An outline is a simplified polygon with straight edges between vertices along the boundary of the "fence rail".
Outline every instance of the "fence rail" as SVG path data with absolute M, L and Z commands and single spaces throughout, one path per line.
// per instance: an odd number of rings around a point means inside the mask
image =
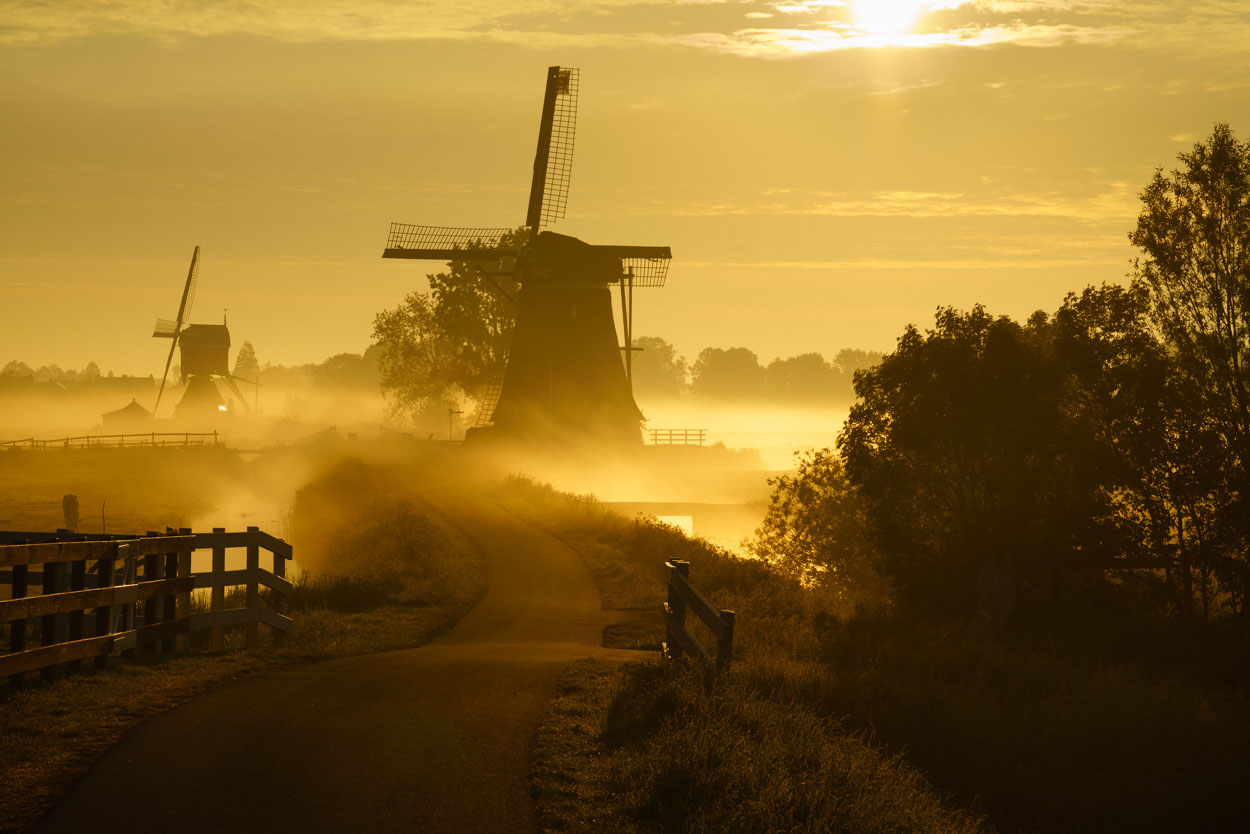
M 707 429 L 647 429 L 650 445 L 691 445 L 704 446 L 706 439 Z
M 143 447 L 177 447 L 219 445 L 218 431 L 208 432 L 157 432 L 101 435 L 86 435 L 47 440 L 31 437 L 0 442 L 0 448 L 42 450 L 68 448 L 120 448 Z
M 242 625 L 246 647 L 258 645 L 260 623 L 270 627 L 278 639 L 292 628 L 285 611 L 293 586 L 285 578 L 286 561 L 294 555 L 289 544 L 251 526 L 244 532 L 227 532 L 221 528 L 198 535 L 187 529 L 143 536 L 85 536 L 69 533 L 0 533 L 0 590 L 7 585 L 9 599 L 0 600 L 0 623 L 9 625 L 9 652 L 0 654 L 0 680 L 7 676 L 11 690 L 22 686 L 25 674 L 39 670 L 44 680 L 51 680 L 60 664 L 68 664 L 68 672 L 79 671 L 84 660 L 93 659 L 97 668 L 107 665 L 107 657 L 120 653 L 171 653 L 189 648 L 192 633 L 208 629 L 210 645 L 218 651 L 224 645 L 224 628 Z M 246 548 L 246 568 L 226 571 L 225 555 L 228 548 Z M 192 572 L 192 553 L 199 548 L 212 550 L 211 571 Z M 245 607 L 225 608 L 226 588 L 245 587 Z M 191 594 L 198 589 L 209 589 L 209 611 L 191 612 Z M 273 607 L 262 607 L 259 592 L 261 585 L 273 591 Z M 260 568 L 261 548 L 273 555 L 273 571 Z M 41 592 L 31 593 L 36 582 Z M 27 646 L 35 638 L 39 645 Z
M 719 670 L 725 668 L 731 659 L 736 612 L 716 609 L 698 592 L 689 580 L 689 562 L 675 559 L 664 563 L 669 572 L 668 589 L 668 601 L 663 604 L 666 622 L 666 640 L 662 646 L 662 653 L 666 660 L 684 656 L 698 657 L 706 662 L 711 662 L 711 655 L 686 628 L 684 620 L 688 609 L 699 617 L 712 633 L 717 643 L 716 665 Z

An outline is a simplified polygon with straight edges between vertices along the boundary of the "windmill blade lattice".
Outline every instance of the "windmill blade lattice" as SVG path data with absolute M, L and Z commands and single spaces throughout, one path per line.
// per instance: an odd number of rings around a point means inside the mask
M 631 257 L 621 259 L 622 275 L 631 277 L 633 286 L 639 288 L 656 287 L 664 287 L 668 268 L 671 258 L 667 257 Z
M 506 228 L 478 228 L 440 227 L 407 224 L 392 222 L 384 257 L 444 260 L 490 260 L 515 254 L 515 247 L 505 246 L 505 242 L 513 230 Z
M 548 226 L 564 218 L 571 178 L 575 139 L 579 85 L 579 69 L 561 67 L 558 72 L 557 86 L 546 168 L 541 214 L 541 226 Z
M 156 402 L 153 409 L 153 415 L 155 415 L 161 401 L 174 354 L 184 322 L 189 315 L 194 302 L 196 288 L 198 280 L 200 247 L 197 245 L 194 249 L 179 307 L 176 321 L 172 322 L 159 318 L 152 336 L 162 338 L 170 338 L 171 342 Z
M 195 299 L 198 282 L 200 246 L 196 246 L 193 253 L 193 257 L 176 320 L 176 326 L 179 331 L 182 325 L 190 315 Z

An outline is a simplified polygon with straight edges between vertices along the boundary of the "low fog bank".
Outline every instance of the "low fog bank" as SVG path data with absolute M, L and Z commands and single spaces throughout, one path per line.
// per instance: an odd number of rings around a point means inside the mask
M 795 468 L 795 455 L 806 450 L 833 447 L 850 410 L 848 405 L 812 406 L 781 406 L 762 404 L 747 404 L 711 403 L 685 399 L 651 401 L 643 407 L 647 419 L 646 429 L 707 429 L 708 443 L 721 443 L 732 449 L 757 449 L 764 469 L 775 471 L 788 471 Z
M 567 492 L 591 495 L 623 515 L 647 514 L 663 518 L 723 546 L 734 548 L 762 521 L 770 493 L 769 478 L 794 468 L 796 452 L 833 445 L 846 416 L 847 408 L 740 406 L 681 399 L 643 403 L 649 429 L 705 429 L 705 446 L 648 445 L 639 450 L 614 455 L 597 446 L 537 450 L 447 446 L 445 429 L 434 436 L 394 421 L 381 394 L 355 386 L 296 383 L 264 387 L 255 401 L 255 413 L 243 413 L 238 403 L 210 416 L 140 420 L 123 426 L 106 426 L 100 415 L 135 398 L 107 389 L 0 396 L 0 441 L 29 437 L 51 440 L 93 434 L 218 431 L 221 448 L 0 450 L 0 529 L 52 530 L 64 525 L 60 500 L 66 493 L 79 495 L 82 532 L 140 532 L 174 527 L 242 529 L 252 524 L 289 540 L 295 493 L 325 468 L 353 456 L 392 462 L 423 460 L 420 466 L 457 468 L 469 461 L 494 477 L 521 473 Z M 165 391 L 170 411 L 183 392 L 175 385 Z M 465 426 L 454 423 L 451 436 L 461 439 Z

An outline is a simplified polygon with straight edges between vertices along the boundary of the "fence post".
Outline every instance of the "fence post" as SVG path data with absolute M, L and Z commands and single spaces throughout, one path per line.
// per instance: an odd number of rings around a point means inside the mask
M 60 564 L 55 562 L 43 563 L 42 570 L 42 593 L 46 595 L 55 593 Z M 41 616 L 40 628 L 41 646 L 50 646 L 56 643 L 55 627 L 57 618 L 55 614 Z M 55 665 L 45 667 L 39 671 L 41 678 L 45 683 L 53 680 L 55 669 Z
M 247 556 L 247 569 L 248 573 L 246 589 L 246 606 L 250 617 L 256 617 L 259 607 L 259 585 L 258 581 L 259 565 L 259 527 L 250 526 L 246 528 L 248 533 Z M 245 626 L 245 648 L 255 648 L 258 644 L 258 622 L 254 619 L 249 619 Z
M 689 562 L 674 559 L 668 562 L 670 569 L 668 585 L 668 598 L 669 616 L 666 621 L 666 640 L 670 653 L 675 657 L 681 656 L 684 652 L 679 642 L 674 642 L 672 626 L 675 624 L 684 626 L 686 607 L 685 601 L 675 589 L 674 580 L 675 573 L 688 580 L 689 574 Z
M 177 558 L 177 576 L 181 579 L 186 579 L 192 577 L 192 550 L 179 550 Z M 176 617 L 180 620 L 188 618 L 191 612 L 191 590 L 179 592 L 176 598 Z M 178 637 L 178 651 L 188 651 L 191 646 L 191 634 L 189 629 Z M 189 536 L 193 534 L 191 528 L 180 528 L 178 532 L 180 536 Z
M 719 614 L 722 630 L 717 649 L 717 669 L 725 669 L 731 660 L 736 613 L 734 611 L 722 610 Z
M 98 584 L 99 589 L 114 586 L 115 565 L 114 558 L 102 558 L 97 562 Z M 109 634 L 112 626 L 112 606 L 105 605 L 95 608 L 95 636 L 103 636 Z M 108 662 L 107 654 L 103 653 L 95 658 L 94 665 L 96 669 L 106 669 Z M 118 545 L 118 552 L 122 553 L 122 546 Z
M 86 558 L 80 560 L 76 560 L 71 563 L 70 591 L 80 591 L 86 589 Z M 73 641 L 83 637 L 84 611 L 81 607 L 69 613 L 69 622 L 68 639 Z M 69 669 L 71 673 L 80 671 L 83 665 L 81 659 L 69 662 Z
M 214 544 L 212 551 L 212 583 L 211 588 L 210 611 L 219 615 L 224 609 L 225 589 L 224 585 L 225 559 L 225 547 L 219 544 Z M 211 646 L 214 651 L 221 651 L 224 645 L 223 636 L 223 628 L 215 618 L 211 633 Z M 225 534 L 225 528 L 215 527 L 212 532 L 216 534 Z
M 177 608 L 177 595 L 171 591 L 163 596 L 161 611 L 161 619 L 163 623 L 172 623 L 176 620 Z M 172 551 L 164 554 L 164 579 L 168 580 L 178 578 L 180 561 L 178 552 Z M 178 645 L 178 641 L 175 635 L 168 635 L 163 638 L 161 648 L 162 654 L 172 654 L 176 652 Z
M 158 554 L 150 554 L 143 557 L 143 582 L 149 582 L 160 578 L 161 564 Z M 158 598 L 153 595 L 144 600 L 143 609 L 144 627 L 151 625 L 158 621 Z M 148 639 L 137 644 L 137 654 L 145 654 L 153 651 L 152 641 Z M 160 534 L 154 531 L 147 531 L 147 537 L 154 537 Z
M 273 554 L 273 572 L 276 577 L 284 579 L 286 572 L 286 556 L 274 550 Z M 274 589 L 271 593 L 273 602 L 272 608 L 276 614 L 286 615 L 286 598 L 284 594 Z M 285 637 L 285 633 L 277 629 L 271 629 L 274 644 L 281 644 Z
M 24 564 L 12 566 L 11 591 L 10 597 L 14 599 L 25 598 L 28 592 L 28 578 L 29 566 Z M 27 619 L 19 619 L 10 622 L 10 652 L 17 652 L 24 651 L 26 647 L 26 637 Z M 21 688 L 23 683 L 23 674 L 19 673 L 9 676 L 9 686 L 11 692 Z

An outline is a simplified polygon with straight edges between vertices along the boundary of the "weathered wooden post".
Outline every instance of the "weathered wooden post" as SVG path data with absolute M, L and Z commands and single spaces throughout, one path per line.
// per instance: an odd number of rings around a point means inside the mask
M 258 615 L 259 603 L 259 527 L 250 526 L 246 528 L 248 533 L 247 546 L 247 568 L 246 607 L 249 613 L 249 619 L 245 626 L 245 648 L 255 648 L 258 644 L 258 621 L 254 618 Z
M 210 611 L 219 616 L 224 609 L 225 591 L 224 583 L 225 561 L 225 549 L 218 538 L 212 549 L 212 579 L 210 605 Z M 223 634 L 224 629 L 215 618 L 211 633 L 211 643 L 213 651 L 221 651 L 224 645 Z M 225 528 L 213 528 L 213 534 L 225 534 Z
M 273 552 L 273 574 L 280 579 L 285 579 L 286 572 L 285 565 L 287 556 L 276 548 Z M 271 595 L 273 600 L 273 610 L 278 614 L 283 615 L 287 614 L 286 595 L 278 590 L 273 590 Z M 285 638 L 285 633 L 275 627 L 271 632 L 275 645 L 283 642 Z
M 194 544 L 179 546 L 189 548 L 179 550 L 177 556 L 177 577 L 187 581 L 192 575 L 192 557 Z M 191 590 L 189 589 L 178 592 L 176 600 L 176 618 L 181 621 L 189 619 L 191 610 Z M 189 629 L 178 637 L 178 651 L 188 651 L 190 647 L 191 636 Z M 180 528 L 177 533 L 181 536 L 192 536 L 192 528 Z
M 55 593 L 60 564 L 55 562 L 50 562 L 42 564 L 42 593 L 46 595 Z M 56 619 L 56 614 L 48 614 L 41 617 L 40 633 L 41 641 L 40 645 L 45 647 L 53 645 L 57 642 L 55 633 Z M 54 679 L 55 665 L 49 665 L 40 670 L 41 679 L 46 683 Z
M 29 564 L 12 565 L 11 584 L 11 599 L 17 599 L 26 597 L 28 593 L 28 582 Z M 20 652 L 26 650 L 26 637 L 27 619 L 17 619 L 10 622 L 10 652 Z M 23 673 L 17 673 L 9 677 L 9 686 L 11 692 L 21 688 L 23 684 Z
M 161 610 L 161 622 L 172 625 L 176 619 L 177 595 L 172 588 L 167 588 L 168 592 L 163 596 Z M 178 579 L 180 555 L 176 550 L 164 554 L 164 580 Z M 161 650 L 163 654 L 172 654 L 176 652 L 178 642 L 176 636 L 167 632 L 162 641 Z
M 71 562 L 70 585 L 70 591 L 79 591 L 84 590 L 86 586 L 87 560 L 84 558 Z M 69 612 L 69 619 L 68 640 L 73 641 L 83 638 L 84 611 L 81 607 Z M 69 662 L 69 669 L 71 673 L 80 671 L 82 667 L 81 658 Z
M 143 583 L 151 582 L 160 578 L 161 568 L 161 560 L 157 554 L 148 554 L 143 557 Z M 143 605 L 144 628 L 158 622 L 158 607 L 159 599 L 154 595 L 145 598 Z M 138 643 L 138 653 L 143 654 L 153 651 L 153 643 L 150 638 Z M 159 535 L 156 531 L 147 531 L 147 537 L 155 537 Z
M 114 587 L 115 561 L 111 558 L 102 558 L 97 561 L 98 587 L 102 589 Z M 112 605 L 103 605 L 95 608 L 95 636 L 104 636 L 110 633 L 112 626 Z M 107 669 L 108 659 L 107 654 L 101 654 L 95 658 L 94 665 L 96 669 Z M 118 553 L 122 552 L 122 547 L 118 545 Z
M 666 623 L 666 640 L 670 654 L 674 657 L 681 657 L 684 653 L 679 637 L 675 639 L 674 634 L 675 630 L 674 626 L 684 626 L 686 610 L 686 603 L 677 590 L 674 580 L 675 574 L 687 579 L 689 575 L 689 562 L 675 559 L 666 563 L 670 569 L 668 588 L 668 605 Z
M 719 614 L 721 626 L 721 633 L 718 639 L 717 662 L 717 669 L 725 669 L 731 661 L 735 619 L 736 615 L 734 611 L 722 610 Z

